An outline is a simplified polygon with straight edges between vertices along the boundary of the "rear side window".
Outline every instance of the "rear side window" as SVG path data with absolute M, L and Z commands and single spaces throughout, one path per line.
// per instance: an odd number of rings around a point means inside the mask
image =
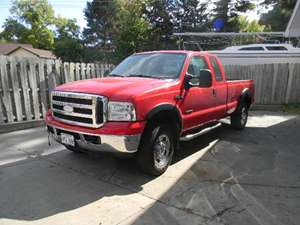
M 199 76 L 200 75 L 200 71 L 204 69 L 208 69 L 208 66 L 204 58 L 199 56 L 193 56 L 189 66 L 188 69 L 188 73 L 190 74 Z
M 212 57 L 210 58 L 213 69 L 215 73 L 215 77 L 216 81 L 222 81 L 223 79 L 220 68 L 216 60 L 216 58 Z
M 266 46 L 267 50 L 276 51 L 288 51 L 286 50 L 288 49 L 283 46 L 267 46 L 267 48 Z
M 243 47 L 245 48 L 240 48 L 239 51 L 264 51 L 264 48 L 262 47 Z

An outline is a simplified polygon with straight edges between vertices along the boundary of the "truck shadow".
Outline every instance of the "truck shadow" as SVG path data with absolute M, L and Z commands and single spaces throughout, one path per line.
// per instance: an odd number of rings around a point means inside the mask
M 158 192 L 153 185 L 160 186 L 170 174 L 175 176 L 178 182 L 159 194 L 159 202 L 164 202 L 168 205 L 173 205 L 180 208 L 188 207 L 187 202 L 194 196 L 190 195 L 173 197 L 174 193 L 183 193 L 192 188 L 207 191 L 206 181 L 222 182 L 233 174 L 238 177 L 247 174 L 254 174 L 259 170 L 273 170 L 276 152 L 266 146 L 275 141 L 273 135 L 280 135 L 282 130 L 296 122 L 291 120 L 268 128 L 260 128 L 250 127 L 240 133 L 225 126 L 192 141 L 181 144 L 180 151 L 176 152 L 175 159 L 169 173 L 157 178 L 150 177 L 140 172 L 136 167 L 133 159 L 121 159 L 97 153 L 83 154 L 75 154 L 65 150 L 60 151 L 47 155 L 42 155 L 27 154 L 24 160 L 0 166 L 0 218 L 32 221 L 37 220 L 82 207 L 97 201 L 101 201 L 107 197 L 115 198 L 134 193 L 147 191 L 151 193 Z M 161 203 L 155 203 L 152 207 L 145 211 L 134 223 L 138 224 L 142 221 L 151 221 L 153 214 L 158 214 L 167 220 L 167 216 L 176 220 L 176 215 L 163 208 Z M 181 162 L 206 147 L 213 141 L 217 139 L 221 140 L 202 157 L 189 165 L 189 169 L 179 176 L 173 168 L 180 167 Z M 291 145 L 300 141 L 292 135 L 289 139 Z M 252 165 L 256 159 L 267 160 L 257 166 Z M 284 142 L 286 135 L 276 140 Z M 260 177 L 256 182 L 263 182 L 264 177 Z M 35 148 L 44 148 L 45 142 Z M 238 153 L 236 147 L 242 151 Z M 190 208 L 195 211 L 200 209 Z M 192 173 L 193 179 L 189 178 Z
M 212 140 L 219 139 L 216 145 L 209 149 L 206 154 L 196 160 L 181 176 L 177 177 L 176 183 L 163 194 L 158 201 L 138 216 L 130 220 L 130 224 L 229 224 L 233 225 L 267 223 L 266 221 L 276 224 L 296 224 L 300 217 L 295 208 L 300 207 L 297 197 L 299 193 L 300 181 L 296 171 L 300 169 L 299 159 L 300 161 L 299 149 L 300 141 L 299 137 L 300 117 L 291 117 L 283 121 L 279 120 L 271 125 L 264 126 L 263 119 L 256 124 L 248 127 L 241 132 L 233 130 L 226 125 L 191 142 L 182 143 L 181 148 L 184 152 L 177 153 L 177 160 L 173 165 L 180 164 L 182 159 L 188 158 L 204 147 Z M 282 214 L 283 208 L 286 213 Z M 250 209 L 255 206 L 255 210 Z

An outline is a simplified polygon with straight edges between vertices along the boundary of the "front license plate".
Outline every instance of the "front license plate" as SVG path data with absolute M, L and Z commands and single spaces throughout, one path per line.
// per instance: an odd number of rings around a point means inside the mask
M 62 144 L 63 144 L 71 146 L 75 146 L 75 143 L 74 136 L 69 134 L 61 133 L 61 140 Z

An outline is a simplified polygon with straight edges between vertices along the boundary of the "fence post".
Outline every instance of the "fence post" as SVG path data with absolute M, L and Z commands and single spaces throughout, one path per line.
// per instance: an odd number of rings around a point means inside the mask
M 22 121 L 23 119 L 22 109 L 21 104 L 21 99 L 20 90 L 21 90 L 19 86 L 18 75 L 17 66 L 16 57 L 9 57 L 10 65 L 10 72 L 12 84 L 13 94 L 14 98 L 14 102 L 16 114 L 17 121 Z
M 31 88 L 32 97 L 33 101 L 33 106 L 34 116 L 35 120 L 40 119 L 41 115 L 40 116 L 39 102 L 38 93 L 37 78 L 36 69 L 37 61 L 33 59 L 29 59 L 29 84 Z
M 29 91 L 30 91 L 28 83 L 27 74 L 27 60 L 23 59 L 21 59 L 20 61 L 19 59 L 20 65 L 20 74 L 21 84 L 23 95 L 24 102 L 22 102 L 22 105 L 24 105 L 25 112 L 26 118 L 26 120 L 32 120 L 31 106 L 30 102 Z
M 38 63 L 39 78 L 40 88 L 39 90 L 41 98 L 42 110 L 42 116 L 44 116 L 47 110 L 47 104 L 48 106 L 46 95 L 46 84 L 45 80 L 44 65 L 44 60 L 40 59 Z
M 8 76 L 7 67 L 7 57 L 3 56 L 0 56 L 1 78 L 2 88 L 3 96 L 4 110 L 6 111 L 7 121 L 9 122 L 13 122 L 14 120 L 14 116 L 12 106 L 12 101 L 10 93 L 12 91 L 10 88 Z
M 291 63 L 290 63 L 288 67 L 288 82 L 286 92 L 285 98 L 285 102 L 286 104 L 289 103 L 292 87 L 292 84 L 294 76 L 294 68 L 295 64 Z
M 271 102 L 272 104 L 275 100 L 275 95 L 277 82 L 278 72 L 278 64 L 275 64 L 273 65 L 274 71 L 272 85 L 272 91 L 271 98 Z

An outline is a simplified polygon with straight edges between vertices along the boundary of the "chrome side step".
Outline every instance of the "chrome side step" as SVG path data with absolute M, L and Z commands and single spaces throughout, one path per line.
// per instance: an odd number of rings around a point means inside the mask
M 189 134 L 185 136 L 180 138 L 180 141 L 189 141 L 195 138 L 205 134 L 221 126 L 222 124 L 220 123 L 215 124 L 214 126 L 208 127 L 198 132 L 193 134 Z

